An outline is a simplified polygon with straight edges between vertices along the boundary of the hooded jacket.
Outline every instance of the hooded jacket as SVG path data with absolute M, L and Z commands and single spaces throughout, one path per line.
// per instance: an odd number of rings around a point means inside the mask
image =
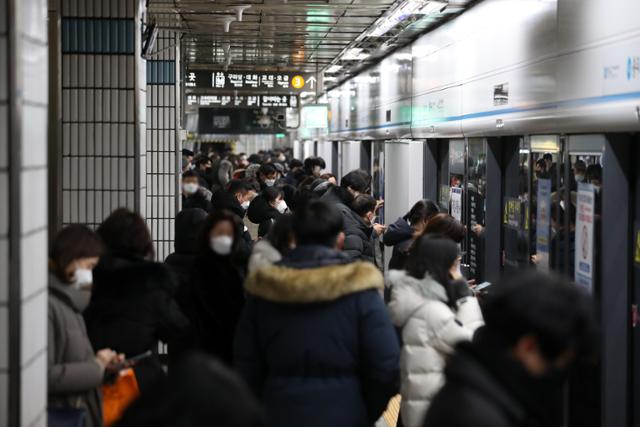
M 188 209 L 180 212 L 176 218 L 175 225 L 175 251 L 166 258 L 165 262 L 174 272 L 178 280 L 181 289 L 189 280 L 197 254 L 196 253 L 196 243 L 200 228 L 207 216 L 207 212 L 201 209 Z
M 401 387 L 401 413 L 403 424 L 407 427 L 421 426 L 430 403 L 445 382 L 443 373 L 446 361 L 457 343 L 471 340 L 475 330 L 483 324 L 483 319 L 477 300 L 470 296 L 457 301 L 455 311 L 450 308 L 446 291 L 444 287 L 427 275 L 421 280 L 411 277 L 403 270 L 390 270 L 389 277 L 392 287 L 389 308 L 394 324 L 402 329 L 403 346 L 400 365 L 402 382 Z
M 102 406 L 101 399 L 98 389 L 102 384 L 104 370 L 95 359 L 95 353 L 88 338 L 85 323 L 81 313 L 87 307 L 89 300 L 89 293 L 84 291 L 76 290 L 72 286 L 63 284 L 56 275 L 50 274 L 49 279 L 48 322 L 48 398 L 50 407 L 63 407 L 84 408 L 87 412 L 86 422 L 88 427 L 95 427 L 102 426 Z
M 406 261 L 407 255 L 413 241 L 413 230 L 407 220 L 401 217 L 389 226 L 383 236 L 383 241 L 384 245 L 393 247 L 392 257 L 389 263 L 389 270 L 402 270 Z
M 268 203 L 261 193 L 252 200 L 249 207 L 247 211 L 247 216 L 250 221 L 255 224 L 260 224 L 268 220 L 273 220 L 277 221 L 282 215 L 279 211 Z
M 359 262 L 351 263 L 345 255 L 327 247 L 306 245 L 298 247 L 279 264 L 261 268 L 250 274 L 244 286 L 249 297 L 236 334 L 234 361 L 237 369 L 265 404 L 268 414 L 268 425 L 282 427 L 292 426 L 319 427 L 334 426 L 349 427 L 373 425 L 385 409 L 388 401 L 397 391 L 399 347 L 396 334 L 378 291 L 383 287 L 383 277 L 372 264 Z

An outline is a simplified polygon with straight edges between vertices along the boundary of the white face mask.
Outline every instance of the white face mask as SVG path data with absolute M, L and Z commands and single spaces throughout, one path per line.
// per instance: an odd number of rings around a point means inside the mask
M 249 207 L 251 202 L 247 200 L 248 201 L 243 202 L 241 205 L 241 207 L 245 210 L 247 210 Z
M 225 235 L 221 235 L 223 236 L 218 236 L 211 238 L 210 242 L 210 246 L 213 251 L 219 255 L 225 256 L 230 254 L 232 249 L 233 242 L 233 238 Z
M 284 200 L 280 200 L 280 201 L 276 207 L 277 210 L 282 214 L 289 208 Z
M 83 287 L 92 284 L 93 282 L 92 270 L 88 269 L 81 268 L 77 268 L 74 273 L 74 275 L 71 282 L 74 288 L 79 290 Z
M 271 187 L 275 185 L 276 180 L 274 179 L 268 179 L 264 181 L 266 186 L 269 187 Z
M 191 195 L 196 193 L 198 191 L 199 187 L 199 185 L 195 183 L 184 183 L 182 187 L 185 194 Z
M 575 178 L 576 182 L 584 182 L 584 180 L 585 176 L 583 175 L 575 175 Z

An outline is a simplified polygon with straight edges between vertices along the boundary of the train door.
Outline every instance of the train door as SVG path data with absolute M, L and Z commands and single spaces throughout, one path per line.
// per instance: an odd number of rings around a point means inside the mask
M 486 188 L 487 140 L 480 138 L 469 138 L 467 142 L 467 155 L 465 181 L 466 194 L 464 196 L 465 212 L 464 221 L 468 231 L 466 238 L 466 262 L 469 266 L 468 279 L 475 279 L 478 284 L 485 280 L 484 268 L 485 214 L 485 204 Z
M 504 272 L 510 272 L 529 266 L 531 253 L 530 236 L 530 217 L 528 212 L 531 190 L 531 151 L 529 138 L 517 137 L 503 139 L 502 153 L 504 174 L 503 181 L 503 202 L 502 263 Z
M 483 267 L 484 239 L 484 226 L 487 144 L 486 139 L 476 138 L 466 140 L 462 139 L 449 141 L 440 143 L 438 152 L 439 174 L 439 184 L 438 199 L 441 210 L 448 212 L 455 218 L 464 224 L 468 231 L 460 246 L 463 253 L 463 267 L 466 278 L 482 281 L 484 277 Z

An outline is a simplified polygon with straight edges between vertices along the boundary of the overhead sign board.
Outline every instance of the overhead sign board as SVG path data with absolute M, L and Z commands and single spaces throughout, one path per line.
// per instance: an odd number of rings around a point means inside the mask
M 243 108 L 264 107 L 297 108 L 299 104 L 299 99 L 298 95 L 262 95 L 248 94 L 246 95 L 187 95 L 187 105 L 192 106 L 201 106 L 206 107 L 210 106 L 231 107 Z
M 232 71 L 187 70 L 185 77 L 185 88 L 190 89 L 250 90 L 255 91 L 264 91 L 285 93 L 316 90 L 317 81 L 315 75 L 311 74 L 285 72 L 287 73 L 264 73 Z

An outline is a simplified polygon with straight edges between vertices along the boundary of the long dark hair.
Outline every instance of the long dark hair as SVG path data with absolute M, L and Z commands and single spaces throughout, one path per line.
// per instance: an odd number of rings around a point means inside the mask
M 449 297 L 450 302 L 453 302 L 450 293 L 451 287 L 450 270 L 459 255 L 459 249 L 456 243 L 448 237 L 441 235 L 423 235 L 414 244 L 409 254 L 405 267 L 408 274 L 413 277 L 419 279 L 423 278 L 428 274 L 445 288 Z
M 232 254 L 236 254 L 239 250 L 243 239 L 242 235 L 244 230 L 240 218 L 228 210 L 223 209 L 215 211 L 208 216 L 203 223 L 198 241 L 197 247 L 200 254 L 205 254 L 213 251 L 210 246 L 210 232 L 219 222 L 226 221 L 230 222 L 232 224 L 234 231 L 234 240 L 232 248 Z

